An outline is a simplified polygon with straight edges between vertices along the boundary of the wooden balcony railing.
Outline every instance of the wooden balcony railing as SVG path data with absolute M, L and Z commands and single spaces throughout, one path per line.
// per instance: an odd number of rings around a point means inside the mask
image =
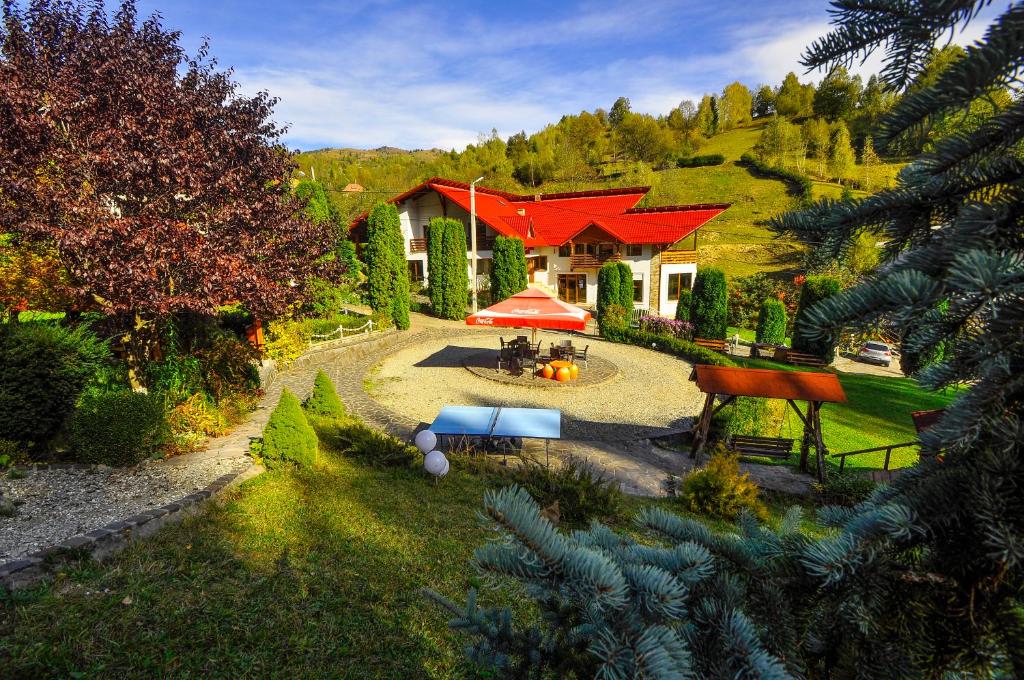
M 621 262 L 621 256 L 618 252 L 604 255 L 593 255 L 589 254 L 573 255 L 570 258 L 570 264 L 571 270 L 582 270 L 599 269 L 605 264 L 609 262 Z
M 697 250 L 666 250 L 661 253 L 661 264 L 681 264 L 696 263 L 697 259 Z
M 414 238 L 409 240 L 409 253 L 420 253 L 427 252 L 427 238 Z

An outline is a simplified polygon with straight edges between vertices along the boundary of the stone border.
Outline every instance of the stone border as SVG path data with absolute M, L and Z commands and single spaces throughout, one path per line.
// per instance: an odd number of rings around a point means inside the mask
M 29 555 L 0 563 L 0 585 L 9 592 L 32 585 L 47 577 L 69 561 L 85 558 L 102 560 L 119 552 L 135 540 L 149 536 L 168 524 L 177 523 L 197 512 L 205 501 L 262 473 L 265 469 L 255 464 L 237 473 L 228 473 L 216 479 L 203 489 L 170 503 L 108 524 L 100 528 L 67 539 L 55 545 L 44 548 Z M 93 466 L 78 464 L 50 464 L 33 467 L 37 469 L 88 469 Z
M 581 378 L 574 381 L 560 382 L 540 376 L 533 378 L 525 370 L 522 376 L 512 376 L 505 372 L 499 372 L 494 368 L 481 366 L 469 363 L 484 354 L 494 355 L 494 350 L 485 349 L 462 360 L 463 367 L 472 374 L 477 377 L 504 384 L 529 388 L 552 389 L 582 389 L 599 386 L 620 375 L 621 371 L 613 362 L 597 357 L 593 357 L 589 360 L 587 368 L 580 368 Z

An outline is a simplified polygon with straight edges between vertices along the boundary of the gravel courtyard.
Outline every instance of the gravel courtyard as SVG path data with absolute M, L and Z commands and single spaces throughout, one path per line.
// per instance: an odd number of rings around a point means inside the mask
M 395 412 L 422 422 L 431 422 L 444 405 L 478 405 L 561 409 L 563 416 L 563 438 L 625 440 L 685 429 L 700 410 L 703 396 L 688 379 L 693 366 L 675 357 L 640 348 L 603 342 L 592 338 L 574 338 L 576 346 L 590 345 L 590 353 L 616 365 L 619 375 L 592 387 L 576 386 L 560 389 L 504 384 L 475 375 L 465 368 L 462 361 L 486 348 L 498 351 L 498 335 L 475 335 L 438 340 L 430 340 L 401 350 L 385 358 L 367 376 L 367 387 L 371 397 Z M 557 333 L 538 333 L 543 348 L 568 336 Z

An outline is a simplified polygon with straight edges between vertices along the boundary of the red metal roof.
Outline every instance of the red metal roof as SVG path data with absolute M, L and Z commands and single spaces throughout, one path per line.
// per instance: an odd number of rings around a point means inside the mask
M 633 187 L 547 194 L 520 195 L 478 186 L 476 190 L 476 212 L 478 219 L 502 235 L 520 237 L 527 247 L 562 245 L 591 225 L 595 225 L 623 243 L 634 244 L 671 244 L 683 239 L 728 208 L 730 204 L 709 204 L 664 206 L 656 208 L 635 208 L 636 204 L 646 195 L 651 187 Z M 470 208 L 468 184 L 442 178 L 433 178 L 389 200 L 395 204 L 435 190 L 468 212 Z M 365 213 L 351 222 L 353 228 L 365 219 Z
M 825 373 L 697 365 L 695 369 L 697 386 L 702 392 L 726 395 L 788 399 L 800 401 L 812 401 L 842 403 L 847 401 L 845 393 L 836 375 L 831 373 Z

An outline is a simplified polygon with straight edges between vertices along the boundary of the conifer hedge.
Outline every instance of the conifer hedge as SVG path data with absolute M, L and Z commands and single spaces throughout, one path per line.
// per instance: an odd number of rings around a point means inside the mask
M 780 344 L 785 342 L 787 322 L 787 316 L 784 304 L 779 299 L 769 298 L 764 301 L 761 306 L 757 325 L 755 338 L 757 343 Z
M 598 272 L 598 285 L 596 306 L 599 320 L 609 308 L 614 305 L 621 306 L 620 285 L 621 279 L 619 269 L 616 263 L 606 263 Z M 631 302 L 629 308 L 633 307 Z
M 278 467 L 286 463 L 293 463 L 301 467 L 312 465 L 315 460 L 318 448 L 318 440 L 315 432 L 308 422 L 298 399 L 291 391 L 284 388 L 277 406 L 271 414 L 263 433 L 263 444 L 261 454 L 267 466 L 271 468 Z
M 826 276 L 808 276 L 802 286 L 800 298 L 794 324 L 794 331 L 792 341 L 792 346 L 794 350 L 815 355 L 828 363 L 833 361 L 835 354 L 836 340 L 834 336 L 829 337 L 817 334 L 809 328 L 809 321 L 808 312 L 816 304 L 840 292 L 841 286 L 837 279 Z
M 698 271 L 692 295 L 691 320 L 695 324 L 694 337 L 708 339 L 725 339 L 727 327 L 727 284 L 725 275 L 721 270 L 714 268 L 703 268 Z
M 693 291 L 688 288 L 681 290 L 676 309 L 675 318 L 681 321 L 692 321 L 692 310 Z
M 524 244 L 521 239 L 514 237 L 506 237 L 498 235 L 495 240 L 492 251 L 491 287 L 492 305 L 526 289 L 528 285 L 528 278 Z
M 404 330 L 409 328 L 409 315 L 410 293 L 407 262 L 405 256 L 404 238 L 401 231 L 397 208 L 389 203 L 378 203 L 370 212 L 367 222 L 367 245 L 364 252 L 367 268 L 367 288 L 370 306 L 376 312 L 388 314 L 398 329 Z
M 319 370 L 315 379 L 312 393 L 303 405 L 306 412 L 313 415 L 328 417 L 337 417 L 345 414 L 345 409 L 331 380 L 323 370 Z
M 440 318 L 459 320 L 464 319 L 468 300 L 469 283 L 465 228 L 461 222 L 452 218 L 435 218 L 430 221 L 428 249 L 428 264 L 430 297 L 433 313 Z
M 627 310 L 632 310 L 634 305 L 633 298 L 633 274 L 631 266 L 625 262 L 619 262 L 617 265 L 619 276 L 619 300 L 618 304 Z

